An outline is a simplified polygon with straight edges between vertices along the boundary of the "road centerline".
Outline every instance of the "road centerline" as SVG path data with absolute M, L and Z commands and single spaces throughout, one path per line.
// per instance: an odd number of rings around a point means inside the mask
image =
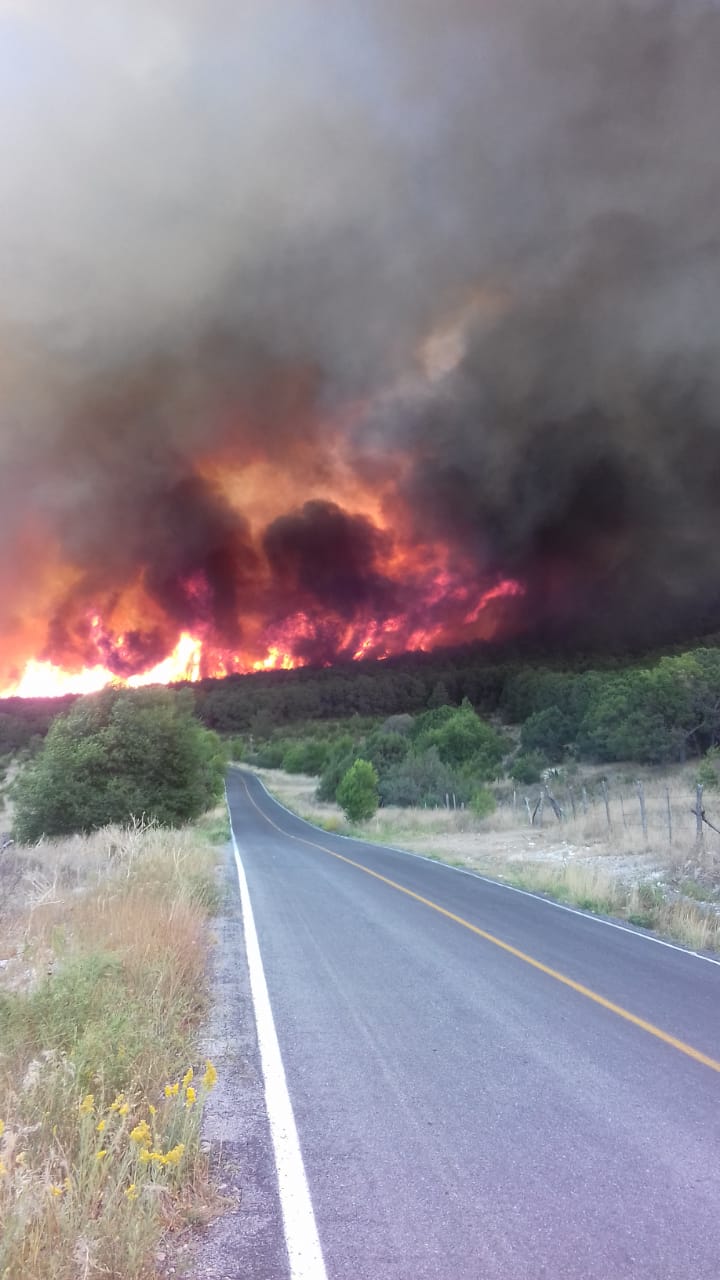
M 246 779 L 241 778 L 249 801 L 264 820 L 284 837 L 318 850 L 366 874 L 448 919 L 508 954 L 547 976 L 698 1063 L 720 1074 L 720 1062 L 691 1045 L 563 973 L 549 966 L 428 898 L 366 866 L 316 841 L 297 835 L 282 828 L 257 804 L 248 787 Z

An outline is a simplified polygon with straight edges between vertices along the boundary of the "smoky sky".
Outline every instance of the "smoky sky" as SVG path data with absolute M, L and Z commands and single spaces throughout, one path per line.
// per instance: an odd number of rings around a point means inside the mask
M 480 582 L 517 575 L 527 586 L 524 624 L 601 645 L 720 627 L 719 555 L 720 113 L 720 10 L 711 0 L 483 0 L 260 3 L 119 0 L 108 12 L 88 1 L 0 0 L 0 384 L 0 534 L 0 639 L 7 654 L 23 655 L 27 618 L 47 617 L 47 650 L 65 655 L 88 644 L 86 612 L 107 605 L 140 576 L 157 612 L 128 637 L 124 663 L 149 662 L 185 620 L 207 620 L 221 646 L 240 642 L 249 614 L 281 619 L 283 607 L 346 618 L 368 609 L 387 617 L 403 603 L 386 572 L 396 522 L 417 543 L 446 542 Z M 277 469 L 279 492 L 292 494 L 257 527 L 250 518 L 255 494 L 230 500 L 208 461 L 240 473 L 260 461 Z M 366 486 L 381 482 L 386 534 L 377 533 L 362 513 L 317 498 L 318 476 L 331 477 L 336 458 Z

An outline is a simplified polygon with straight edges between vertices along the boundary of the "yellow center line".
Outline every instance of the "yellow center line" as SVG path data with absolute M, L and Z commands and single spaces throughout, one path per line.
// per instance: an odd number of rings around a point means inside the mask
M 720 1062 L 582 984 L 475 925 L 431 900 L 356 861 L 312 840 L 290 833 L 279 826 L 257 804 L 243 778 L 243 783 L 249 800 L 261 817 L 285 837 L 307 845 L 359 870 L 450 920 L 533 968 L 543 973 L 694 1060 L 720 1074 Z

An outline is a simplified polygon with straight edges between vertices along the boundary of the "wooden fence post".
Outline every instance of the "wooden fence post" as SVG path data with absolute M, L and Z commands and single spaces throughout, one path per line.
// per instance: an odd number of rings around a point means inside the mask
M 620 794 L 620 801 L 621 813 L 624 827 L 627 831 L 627 822 L 624 804 L 624 800 L 621 792 Z
M 647 813 L 645 801 L 644 788 L 641 780 L 636 780 L 636 786 L 639 802 L 642 828 L 645 842 L 647 843 L 648 835 Z
M 605 806 L 608 829 L 611 830 L 612 826 L 610 812 L 608 787 L 606 779 L 602 779 L 602 792 Z
M 532 811 L 530 805 L 529 799 L 526 794 L 524 800 L 527 811 L 529 823 L 531 826 L 533 823 L 533 816 Z
M 697 846 L 703 845 L 703 808 L 702 801 L 704 788 L 702 783 L 698 783 L 696 789 L 696 805 L 695 809 L 696 819 L 696 842 Z

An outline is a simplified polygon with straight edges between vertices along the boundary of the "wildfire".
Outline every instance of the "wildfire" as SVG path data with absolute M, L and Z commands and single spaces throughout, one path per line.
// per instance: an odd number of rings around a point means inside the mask
M 189 463 L 188 472 L 166 495 L 146 541 L 132 528 L 132 550 L 126 554 L 121 530 L 117 531 L 118 562 L 68 558 L 42 527 L 32 524 L 24 575 L 6 596 L 5 647 L 0 652 L 0 697 L 48 697 L 96 691 L 112 682 L 130 688 L 368 659 L 381 660 L 407 652 L 491 638 L 510 629 L 525 587 L 513 579 L 483 573 L 467 554 L 440 541 L 418 537 L 417 525 L 400 495 L 407 458 L 386 459 L 381 474 L 352 467 L 339 444 L 318 462 L 316 451 L 301 441 L 283 471 L 261 456 L 242 461 L 231 454 Z
M 134 688 L 155 684 L 167 684 L 182 681 L 194 681 L 200 678 L 202 647 L 202 640 L 183 632 L 173 650 L 166 659 L 150 669 L 125 678 L 119 678 L 101 664 L 75 671 L 65 670 L 49 661 L 28 660 L 20 678 L 1 692 L 2 697 L 20 696 L 25 698 L 44 697 L 59 697 L 69 693 L 88 694 L 99 690 L 111 682 Z
M 268 641 L 263 656 L 255 658 L 240 653 L 218 652 L 200 636 L 183 630 L 168 657 L 144 670 L 122 677 L 101 662 L 75 669 L 65 669 L 49 660 L 28 659 L 20 675 L 0 690 L 0 697 L 59 697 L 69 693 L 91 694 L 111 683 L 132 688 L 150 685 L 197 681 L 204 676 L 222 677 L 229 674 L 293 669 L 307 664 L 307 659 L 293 650 L 314 637 L 316 624 L 306 614 L 300 613 L 286 621 L 275 640 Z M 439 619 L 430 626 L 408 627 L 405 616 L 394 616 L 381 621 L 373 619 L 361 624 L 348 624 L 339 638 L 339 654 L 358 662 L 369 657 L 381 660 L 404 651 L 427 651 L 453 639 L 446 620 Z M 523 585 L 513 580 L 503 580 L 482 593 L 464 613 L 464 629 L 474 628 L 474 637 L 478 637 L 477 623 L 494 602 L 516 598 L 524 594 Z M 445 603 L 455 615 L 459 603 L 464 609 L 469 603 L 469 589 L 458 583 L 444 579 L 429 584 L 426 603 L 436 610 Z M 95 614 L 90 621 L 91 630 L 99 636 L 103 633 L 100 620 Z

